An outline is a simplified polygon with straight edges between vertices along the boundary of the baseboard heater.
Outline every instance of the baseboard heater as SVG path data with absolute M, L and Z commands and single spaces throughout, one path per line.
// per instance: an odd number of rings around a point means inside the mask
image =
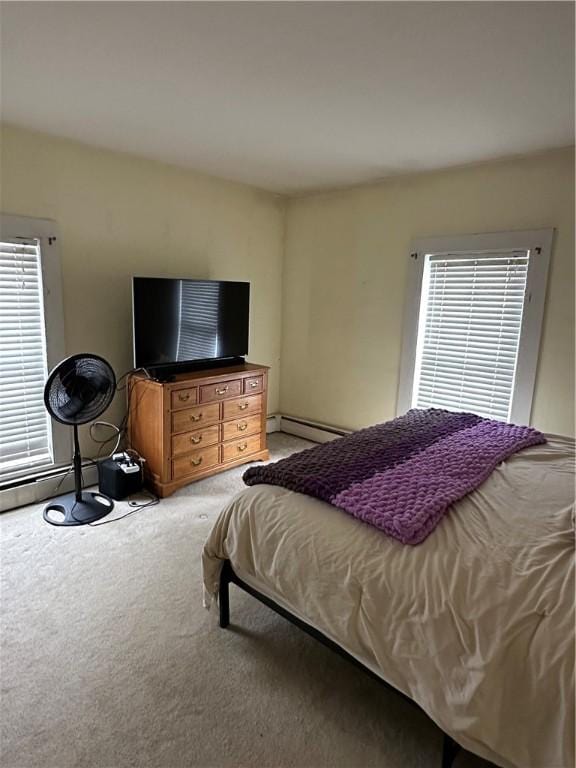
M 353 431 L 337 427 L 307 420 L 296 417 L 282 415 L 280 419 L 280 431 L 307 439 L 312 441 L 321 443 L 328 442 L 351 433 Z
M 72 466 L 54 468 L 25 478 L 18 479 L 0 486 L 0 510 L 5 511 L 27 505 L 41 502 L 58 495 L 74 490 L 74 478 Z M 97 468 L 93 463 L 85 462 L 82 467 L 83 478 L 85 487 L 97 485 L 98 481 Z

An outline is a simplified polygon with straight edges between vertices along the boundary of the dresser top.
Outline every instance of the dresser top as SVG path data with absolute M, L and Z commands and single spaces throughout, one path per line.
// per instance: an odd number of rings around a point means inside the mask
M 173 378 L 168 382 L 158 382 L 148 378 L 143 372 L 138 372 L 134 374 L 135 377 L 144 379 L 158 383 L 171 385 L 186 384 L 192 383 L 196 381 L 214 378 L 222 378 L 238 376 L 244 376 L 269 369 L 269 366 L 246 362 L 240 365 L 210 368 L 195 371 L 191 371 L 175 374 Z

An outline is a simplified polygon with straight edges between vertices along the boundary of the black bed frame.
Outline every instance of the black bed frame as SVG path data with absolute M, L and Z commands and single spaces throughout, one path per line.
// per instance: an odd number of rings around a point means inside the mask
M 266 596 L 256 590 L 237 576 L 232 567 L 229 560 L 225 560 L 223 566 L 220 579 L 219 594 L 219 623 L 222 628 L 228 627 L 230 619 L 229 592 L 229 583 L 234 584 L 261 602 L 311 636 L 346 659 L 382 684 L 402 697 L 413 705 L 420 708 L 418 704 L 401 692 L 386 682 L 334 642 L 315 628 L 298 618 Z M 451 768 L 456 756 L 461 749 L 460 745 L 449 736 L 444 733 L 441 764 L 441 768 Z

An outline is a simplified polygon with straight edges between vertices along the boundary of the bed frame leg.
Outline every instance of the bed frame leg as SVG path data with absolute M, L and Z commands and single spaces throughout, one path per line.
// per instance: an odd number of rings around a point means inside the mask
M 221 628 L 227 628 L 229 624 L 229 582 L 228 563 L 225 562 L 221 572 L 219 590 L 219 624 Z
M 462 747 L 449 736 L 444 734 L 443 740 L 442 759 L 442 768 L 452 768 L 455 758 Z

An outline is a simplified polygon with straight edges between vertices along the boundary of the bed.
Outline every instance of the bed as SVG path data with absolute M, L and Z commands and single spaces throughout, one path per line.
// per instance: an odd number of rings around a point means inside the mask
M 502 462 L 481 486 L 453 505 L 438 528 L 419 546 L 406 546 L 324 502 L 277 486 L 259 485 L 244 490 L 220 513 L 203 550 L 203 574 L 206 606 L 210 605 L 221 591 L 224 625 L 227 618 L 227 582 L 233 581 L 338 648 L 421 707 L 449 737 L 443 763 L 449 765 L 452 742 L 504 768 L 568 768 L 574 764 L 574 441 L 548 434 L 547 443 L 525 449 Z

